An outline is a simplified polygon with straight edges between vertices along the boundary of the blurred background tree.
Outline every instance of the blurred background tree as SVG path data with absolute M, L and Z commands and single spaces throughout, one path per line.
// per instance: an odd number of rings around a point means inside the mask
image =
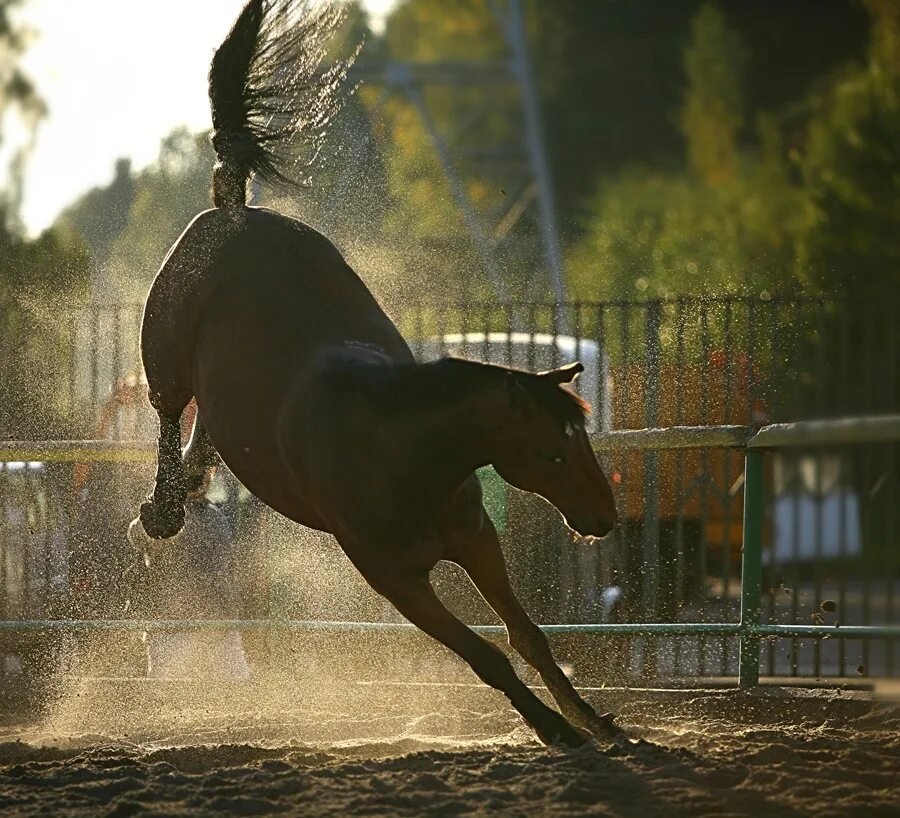
M 820 0 L 813 26 L 804 0 L 769 0 L 754 4 L 700 0 L 608 0 L 602 3 L 530 1 L 525 6 L 567 263 L 570 296 L 584 299 L 706 293 L 822 292 L 897 275 L 897 4 L 887 0 Z M 402 303 L 411 296 L 444 299 L 489 296 L 472 241 L 420 112 L 402 94 L 383 99 L 380 87 L 363 85 L 337 120 L 311 190 L 285 202 L 259 190 L 260 201 L 284 207 L 332 236 L 384 299 Z M 140 300 L 167 247 L 196 212 L 207 206 L 211 153 L 205 136 L 179 130 L 165 138 L 157 162 L 137 172 L 121 159 L 111 185 L 90 191 L 61 214 L 54 228 L 79 235 L 91 252 L 97 298 Z M 502 35 L 485 0 L 404 0 L 389 14 L 383 32 L 375 34 L 359 5 L 354 3 L 341 49 L 365 36 L 367 45 L 360 59 L 438 63 L 453 59 L 491 61 L 506 53 Z M 465 130 L 480 144 L 514 143 L 521 122 L 509 87 L 427 88 L 427 104 L 437 132 L 453 134 Z M 503 183 L 494 184 L 462 150 L 456 156 L 470 201 L 485 213 L 499 213 L 509 204 Z M 519 245 L 514 231 L 506 271 L 512 281 L 523 278 L 521 271 L 542 262 L 535 248 Z M 505 176 L 500 165 L 488 168 L 491 179 Z
M 685 86 L 679 120 L 685 148 L 683 170 L 663 172 L 638 167 L 627 170 L 601 185 L 588 210 L 584 240 L 572 252 L 569 268 L 576 297 L 705 295 L 790 289 L 793 260 L 793 229 L 799 198 L 783 156 L 780 132 L 772 117 L 761 113 L 757 117 L 758 146 L 742 152 L 739 144 L 746 106 L 742 77 L 748 49 L 715 4 L 705 4 L 696 12 L 683 56 Z
M 31 33 L 17 23 L 14 12 L 22 0 L 0 0 L 0 145 L 9 148 L 10 164 L 5 170 L 6 182 L 0 200 L 0 438 L 44 437 L 48 434 L 64 434 L 65 367 L 58 365 L 68 348 L 51 308 L 68 294 L 76 297 L 87 292 L 88 254 L 81 240 L 71 232 L 50 229 L 34 240 L 26 239 L 19 215 L 24 173 L 38 125 L 47 112 L 39 93 L 19 64 Z M 3 141 L 15 118 L 22 138 L 19 146 L 6 146 Z
M 873 21 L 868 64 L 846 71 L 812 100 L 814 111 L 809 128 L 808 146 L 797 161 L 802 175 L 804 217 L 798 240 L 798 274 L 817 290 L 830 295 L 878 295 L 886 287 L 900 285 L 900 4 L 887 0 L 865 0 Z
M 0 146 L 6 147 L 4 139 L 6 129 L 12 117 L 16 117 L 24 133 L 22 144 L 11 147 L 9 165 L 6 169 L 7 182 L 2 198 L 5 227 L 15 230 L 19 228 L 19 208 L 21 201 L 25 162 L 32 147 L 38 124 L 46 113 L 45 105 L 29 77 L 22 70 L 19 63 L 32 33 L 18 23 L 14 15 L 17 8 L 22 5 L 22 0 L 0 0 Z
M 211 168 L 214 162 L 214 153 L 207 134 L 193 134 L 179 127 L 163 139 L 156 162 L 139 172 L 134 179 L 134 189 L 127 218 L 121 231 L 112 241 L 102 276 L 102 285 L 113 300 L 131 302 L 142 300 L 167 251 L 192 219 L 200 212 L 210 207 Z

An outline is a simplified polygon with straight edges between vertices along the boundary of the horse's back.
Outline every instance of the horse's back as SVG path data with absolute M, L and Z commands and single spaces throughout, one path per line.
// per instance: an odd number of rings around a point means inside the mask
M 237 391 L 250 390 L 266 408 L 258 411 L 274 411 L 289 389 L 312 373 L 321 350 L 350 341 L 381 346 L 389 357 L 406 358 L 408 349 L 391 321 L 385 315 L 366 287 L 328 239 L 300 222 L 267 210 L 248 209 L 246 226 L 222 247 L 212 267 L 211 281 L 198 294 L 199 308 L 195 320 L 192 383 L 201 406 L 238 399 Z
M 348 339 L 382 345 L 389 355 L 404 357 L 406 345 L 363 283 L 327 238 L 299 221 L 263 208 L 242 208 L 237 217 L 217 208 L 198 214 L 169 252 L 148 296 L 142 330 L 142 347 L 149 380 L 161 387 L 176 379 L 188 388 L 205 367 L 197 367 L 198 357 L 208 364 L 229 356 L 227 350 L 234 349 L 258 367 L 262 358 L 254 352 L 270 353 L 269 371 L 283 363 L 294 369 L 303 353 L 321 345 Z

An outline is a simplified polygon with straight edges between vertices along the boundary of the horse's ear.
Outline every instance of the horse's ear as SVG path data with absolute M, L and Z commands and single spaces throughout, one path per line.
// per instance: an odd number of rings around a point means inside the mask
M 578 375 L 584 371 L 584 366 L 579 362 L 575 362 L 571 364 L 560 368 L 539 373 L 541 377 L 558 385 L 573 382 Z

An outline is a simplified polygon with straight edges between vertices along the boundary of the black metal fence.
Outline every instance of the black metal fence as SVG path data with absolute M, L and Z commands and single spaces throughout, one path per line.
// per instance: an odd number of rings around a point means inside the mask
M 567 304 L 505 304 L 407 305 L 395 318 L 420 359 L 450 353 L 537 370 L 579 358 L 588 366 L 579 388 L 594 407 L 594 429 L 767 422 L 898 411 L 897 356 L 900 344 L 893 301 L 722 297 Z M 547 508 L 512 491 L 504 503 L 507 547 L 514 579 L 529 608 L 543 621 L 730 621 L 738 619 L 742 465 L 738 455 L 720 450 L 670 453 L 613 455 L 605 464 L 616 491 L 622 522 L 611 541 L 600 545 L 573 543 Z M 766 608 L 770 622 L 838 621 L 848 624 L 893 623 L 897 616 L 897 510 L 900 497 L 896 446 L 862 446 L 847 450 L 797 452 L 769 458 Z M 103 417 L 103 435 L 123 439 L 144 436 L 149 426 L 146 406 L 121 396 L 140 393 L 138 345 L 139 306 L 91 306 L 57 314 L 58 376 L 52 382 L 56 426 L 75 436 L 95 437 Z M 893 675 L 896 645 L 838 639 L 806 643 L 798 639 L 768 644 L 762 669 L 770 674 L 811 676 Z M 738 661 L 735 640 L 714 637 L 671 637 L 630 641 L 631 671 L 665 676 L 733 676 Z M 13 579 L 10 540 L 4 535 L 0 611 L 9 614 Z M 491 614 L 472 602 L 466 615 L 485 619 Z M 649 572 L 657 572 L 658 581 L 644 581 Z

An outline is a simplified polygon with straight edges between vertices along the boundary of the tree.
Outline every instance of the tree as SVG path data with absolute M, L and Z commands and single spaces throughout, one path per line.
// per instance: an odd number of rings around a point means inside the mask
M 101 271 L 96 297 L 122 302 L 137 302 L 145 297 L 150 284 L 168 250 L 192 219 L 200 212 L 212 206 L 209 192 L 215 158 L 207 133 L 194 134 L 184 128 L 178 128 L 161 141 L 160 153 L 155 163 L 138 173 L 133 182 L 134 190 L 132 202 L 123 228 L 111 242 L 108 263 Z
M 5 124 L 9 115 L 15 112 L 24 126 L 26 135 L 25 142 L 12 151 L 7 174 L 9 184 L 2 198 L 4 222 L 8 228 L 17 229 L 21 227 L 19 219 L 25 164 L 33 146 L 38 124 L 46 114 L 46 107 L 31 79 L 22 71 L 19 61 L 26 48 L 31 32 L 17 22 L 14 15 L 16 8 L 22 5 L 23 0 L 0 0 L 0 126 Z M 0 145 L 3 145 L 3 134 L 0 130 Z
M 135 194 L 135 188 L 130 159 L 120 158 L 115 163 L 113 180 L 107 187 L 95 187 L 63 210 L 56 220 L 55 225 L 59 229 L 71 232 L 81 237 L 91 254 L 94 265 L 99 269 L 104 269 L 108 264 L 113 243 L 125 227 Z
M 8 231 L 0 231 L 0 437 L 8 439 L 44 438 L 70 434 L 71 407 L 66 404 L 69 343 L 56 313 L 66 297 L 76 298 L 85 291 L 90 259 L 82 244 L 59 231 L 49 230 L 32 242 Z
M 900 285 L 900 101 L 900 12 L 895 4 L 871 0 L 867 4 L 872 14 L 872 44 L 868 66 L 847 72 L 816 100 L 816 110 L 809 128 L 807 147 L 799 162 L 804 184 L 804 221 L 799 240 L 798 274 L 825 294 L 878 294 Z
M 686 87 L 680 121 L 684 133 L 688 173 L 665 173 L 635 168 L 602 185 L 591 205 L 584 240 L 570 256 L 570 274 L 575 294 L 582 298 L 748 293 L 789 289 L 794 256 L 793 233 L 798 196 L 784 160 L 778 128 L 770 117 L 759 116 L 757 131 L 760 145 L 754 152 L 740 151 L 738 133 L 742 125 L 741 65 L 744 59 L 740 42 L 716 7 L 706 4 L 699 9 L 691 25 L 692 35 L 684 53 Z
M 11 438 L 43 437 L 64 432 L 69 407 L 65 406 L 64 378 L 67 340 L 60 337 L 54 308 L 65 297 L 83 292 L 87 277 L 87 254 L 81 243 L 61 231 L 49 230 L 34 241 L 24 238 L 18 212 L 24 170 L 32 140 L 14 151 L 9 173 L 10 183 L 4 196 L 0 196 L 0 437 Z M 0 0 L 0 125 L 5 124 L 7 115 L 14 112 L 23 120 L 32 139 L 38 123 L 45 113 L 44 104 L 30 79 L 22 72 L 19 61 L 27 43 L 28 33 L 15 22 L 13 12 L 21 0 Z
M 738 160 L 738 134 L 743 124 L 744 108 L 740 77 L 745 51 L 739 36 L 726 24 L 724 16 L 715 5 L 709 3 L 702 6 L 692 21 L 690 43 L 685 51 L 684 65 L 687 82 L 687 92 L 680 119 L 687 148 L 688 167 L 709 185 L 732 181 L 736 177 Z
M 809 26 L 809 5 L 801 0 L 781 0 L 765 3 L 765 14 L 740 4 L 705 5 L 699 0 L 608 0 L 586 4 L 583 0 L 525 1 L 525 10 L 564 244 L 575 245 L 589 228 L 598 187 L 624 172 L 633 183 L 639 168 L 650 175 L 677 173 L 683 168 L 687 134 L 698 175 L 713 183 L 742 175 L 745 155 L 760 150 L 753 125 L 772 103 L 776 111 L 794 104 L 831 70 L 862 49 L 866 32 L 864 16 L 851 0 L 818 0 L 815 26 Z M 432 263 L 458 274 L 440 276 L 450 288 L 471 280 L 472 253 L 457 260 L 449 246 L 471 246 L 464 223 L 445 182 L 442 169 L 416 112 L 400 102 L 387 105 L 385 149 L 392 208 L 386 226 L 403 239 L 404 256 L 414 247 L 441 246 Z M 382 51 L 397 59 L 426 62 L 457 58 L 473 61 L 495 59 L 505 51 L 502 38 L 485 0 L 406 0 L 388 19 Z M 495 145 L 520 143 L 517 100 L 489 86 L 448 92 L 436 88 L 429 93 L 428 103 L 440 133 L 472 135 L 471 144 Z M 488 213 L 505 205 L 492 178 L 502 175 L 502 168 L 468 165 L 465 142 L 450 145 L 476 207 Z M 524 253 L 510 258 L 510 278 L 540 258 Z M 770 49 L 773 29 L 790 41 L 790 49 Z M 488 98 L 487 114 L 473 120 Z M 743 69 L 752 60 L 752 73 Z
M 769 171 L 757 160 L 740 170 L 740 175 L 731 185 L 711 187 L 686 176 L 637 171 L 621 175 L 600 188 L 594 201 L 585 238 L 570 255 L 569 264 L 572 297 L 583 299 L 701 295 L 783 293 L 793 288 L 791 274 L 794 255 L 791 221 L 798 194 L 785 174 Z

